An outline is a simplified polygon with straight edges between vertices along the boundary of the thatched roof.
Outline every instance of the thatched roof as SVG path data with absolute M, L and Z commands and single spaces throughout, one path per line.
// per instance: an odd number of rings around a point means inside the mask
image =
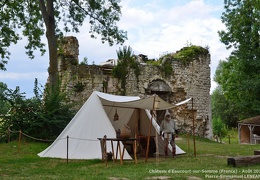
M 255 124 L 260 125 L 260 116 L 254 116 L 256 117 L 252 117 L 239 121 L 239 123 L 246 124 Z

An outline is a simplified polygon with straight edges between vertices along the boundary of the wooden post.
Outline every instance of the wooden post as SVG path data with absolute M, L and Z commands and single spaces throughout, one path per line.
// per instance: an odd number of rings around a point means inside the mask
M 154 113 L 153 110 L 154 112 L 155 100 L 156 96 L 154 96 L 154 100 L 153 105 L 152 115 L 150 121 L 149 133 L 148 136 L 147 141 L 146 156 L 145 162 L 147 162 L 149 151 L 150 147 L 149 149 L 150 143 L 150 137 L 151 133 L 152 123 Z
M 241 133 L 240 132 L 241 128 L 241 124 L 239 122 L 238 127 L 238 142 L 241 143 Z
M 253 126 L 249 125 L 248 125 L 250 132 L 250 144 L 254 144 L 253 139 Z
M 188 150 L 190 150 L 190 145 L 189 138 L 189 134 L 187 132 L 186 137 L 187 135 L 187 140 Z
M 137 154 L 136 156 L 137 150 L 137 140 L 134 140 L 134 154 L 135 164 L 137 164 Z M 137 135 L 135 138 L 137 139 Z
M 149 149 L 150 143 L 150 136 L 152 124 L 152 120 L 151 118 L 149 129 L 149 134 L 147 138 L 147 142 L 146 153 L 146 157 L 145 162 L 147 162 L 149 153 L 149 151 L 150 147 Z
M 110 140 L 112 149 L 112 155 L 114 164 L 116 160 L 115 158 L 114 147 L 113 141 L 111 140 Z M 101 147 L 102 150 L 103 145 L 102 144 L 106 143 L 107 142 L 103 142 L 101 145 Z M 101 150 L 102 154 L 102 161 L 103 159 L 103 151 Z M 103 141 L 103 140 L 104 139 L 100 140 Z
M 10 128 L 8 126 L 7 135 L 7 141 L 9 144 L 10 140 Z
M 22 135 L 22 131 L 20 129 L 19 134 L 18 147 L 18 154 L 20 151 L 21 139 Z
M 69 149 L 69 136 L 67 136 L 67 163 L 68 165 L 69 152 L 68 153 Z
M 194 155 L 196 158 L 196 149 L 195 136 L 195 113 L 193 104 L 194 102 L 193 103 L 194 99 L 192 97 L 192 105 L 193 119 L 193 136 L 194 150 Z
M 118 146 L 120 159 L 120 163 L 122 166 L 123 162 L 123 154 L 122 156 L 123 153 L 121 149 L 120 141 L 118 141 Z M 124 148 L 124 147 L 123 146 L 123 148 Z
M 106 140 L 107 136 L 105 135 L 103 138 L 104 151 L 104 155 L 106 164 L 106 168 L 108 165 L 108 157 L 106 145 Z
M 140 112 L 141 114 L 140 109 L 138 109 L 138 118 L 136 119 L 135 128 L 135 138 L 137 139 L 138 137 L 137 136 L 139 133 L 140 125 L 139 127 L 140 117 Z M 137 140 L 133 140 L 135 141 L 133 142 L 134 144 L 134 154 L 135 164 L 137 164 L 137 154 L 136 156 L 137 150 Z

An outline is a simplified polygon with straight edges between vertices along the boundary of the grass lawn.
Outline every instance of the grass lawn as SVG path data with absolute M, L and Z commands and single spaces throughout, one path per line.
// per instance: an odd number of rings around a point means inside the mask
M 242 145 L 232 141 L 231 144 L 225 143 L 222 144 L 204 139 L 200 138 L 196 138 L 196 158 L 194 155 L 193 144 L 193 140 L 191 137 L 187 139 L 186 135 L 182 135 L 176 142 L 181 149 L 188 153 L 178 156 L 174 159 L 170 158 L 161 158 L 157 162 L 155 158 L 150 158 L 147 163 L 141 158 L 138 159 L 138 164 L 134 164 L 134 161 L 125 161 L 121 166 L 119 161 L 115 163 L 109 161 L 107 166 L 99 160 L 69 160 L 68 164 L 63 159 L 41 158 L 36 155 L 46 148 L 49 144 L 33 142 L 23 142 L 20 147 L 20 151 L 18 153 L 18 142 L 4 143 L 0 143 L 0 179 L 69 179 L 67 180 L 75 179 L 95 179 L 100 180 L 105 179 L 120 180 L 152 179 L 219 179 L 220 174 L 227 176 L 235 175 L 239 177 L 232 179 L 244 179 L 245 176 L 253 178 L 251 175 L 259 175 L 260 179 L 260 165 L 256 165 L 252 166 L 235 168 L 227 165 L 227 157 L 243 155 L 253 155 L 254 150 L 260 150 L 260 145 Z

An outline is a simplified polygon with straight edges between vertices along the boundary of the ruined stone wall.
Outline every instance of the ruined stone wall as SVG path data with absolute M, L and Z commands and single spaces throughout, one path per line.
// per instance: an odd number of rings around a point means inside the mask
M 164 77 L 162 72 L 160 71 L 158 67 L 150 65 L 143 65 L 142 68 L 141 74 L 139 77 L 139 83 L 137 84 L 136 78 L 133 73 L 128 80 L 127 88 L 127 95 L 143 95 L 147 94 L 148 85 L 155 80 L 161 80 L 168 84 L 171 89 L 171 92 L 168 99 L 164 99 L 170 102 L 175 104 L 189 98 L 194 98 L 186 104 L 176 108 L 171 111 L 171 113 L 177 120 L 178 125 L 182 132 L 192 132 L 193 122 L 193 118 L 195 125 L 195 132 L 199 135 L 205 137 L 211 138 L 212 136 L 211 107 L 210 109 L 210 88 L 211 84 L 210 77 L 210 55 L 202 55 L 187 66 L 183 65 L 180 61 L 172 61 L 173 73 L 168 77 Z M 195 117 L 193 117 L 193 113 L 192 109 L 195 109 Z
M 192 133 L 193 119 L 195 124 L 195 130 L 196 134 L 204 137 L 211 138 L 212 136 L 212 127 L 210 103 L 210 54 L 206 55 L 204 54 L 193 60 L 190 64 L 185 66 L 179 61 L 175 60 L 170 62 L 173 68 L 172 73 L 166 77 L 159 67 L 151 65 L 141 65 L 141 75 L 137 78 L 132 72 L 127 80 L 126 91 L 126 95 L 133 96 L 145 96 L 149 95 L 154 91 L 163 96 L 165 100 L 174 104 L 189 98 L 194 99 L 185 104 L 177 107 L 170 111 L 172 115 L 176 120 L 181 132 L 186 133 Z M 63 90 L 65 90 L 69 93 L 69 97 L 73 102 L 77 103 L 76 109 L 79 109 L 95 89 L 97 91 L 113 94 L 119 94 L 120 90 L 120 86 L 119 81 L 111 76 L 111 68 L 107 68 L 95 65 L 78 65 L 78 45 L 75 37 L 66 37 L 68 38 L 63 45 L 64 49 L 73 51 L 64 51 L 67 53 L 61 53 L 59 57 L 59 73 L 62 80 Z M 155 85 L 159 87 L 154 87 Z
M 193 116 L 192 109 L 195 109 L 194 121 L 195 125 L 195 130 L 199 135 L 204 136 L 211 138 L 212 134 L 211 107 L 210 109 L 210 88 L 211 84 L 210 77 L 210 66 L 209 68 L 210 60 L 210 55 L 202 55 L 187 66 L 183 67 L 179 61 L 175 61 L 173 65 L 175 67 L 174 74 L 175 83 L 171 83 L 173 90 L 176 94 L 174 102 L 178 102 L 182 99 L 185 94 L 187 98 L 192 98 L 192 101 L 176 109 L 176 117 L 178 120 L 180 125 L 182 125 L 182 129 L 184 129 L 187 131 L 191 131 Z

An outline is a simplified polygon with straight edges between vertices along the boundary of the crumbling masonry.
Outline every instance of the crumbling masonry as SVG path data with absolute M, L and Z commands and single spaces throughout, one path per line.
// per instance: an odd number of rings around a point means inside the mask
M 212 138 L 212 123 L 210 101 L 210 58 L 210 54 L 202 54 L 192 61 L 192 62 L 185 66 L 178 60 L 170 60 L 173 70 L 169 76 L 165 77 L 161 70 L 157 66 L 149 65 L 142 65 L 141 75 L 137 78 L 133 73 L 127 80 L 126 95 L 131 96 L 138 96 L 142 97 L 153 94 L 157 94 L 162 98 L 167 101 L 174 104 L 192 97 L 194 100 L 170 110 L 172 115 L 177 121 L 178 127 L 182 133 L 192 133 L 193 119 L 195 123 L 195 133 L 200 136 L 208 138 Z M 67 91 L 69 99 L 78 105 L 75 109 L 79 109 L 91 94 L 93 90 L 113 94 L 119 94 L 120 86 L 118 79 L 112 77 L 111 72 L 112 68 L 95 65 L 91 65 L 79 64 L 78 59 L 78 47 L 79 47 L 77 39 L 74 37 L 65 37 L 59 56 L 59 73 L 63 89 Z M 158 121 L 161 121 L 165 112 L 157 112 L 157 117 Z

